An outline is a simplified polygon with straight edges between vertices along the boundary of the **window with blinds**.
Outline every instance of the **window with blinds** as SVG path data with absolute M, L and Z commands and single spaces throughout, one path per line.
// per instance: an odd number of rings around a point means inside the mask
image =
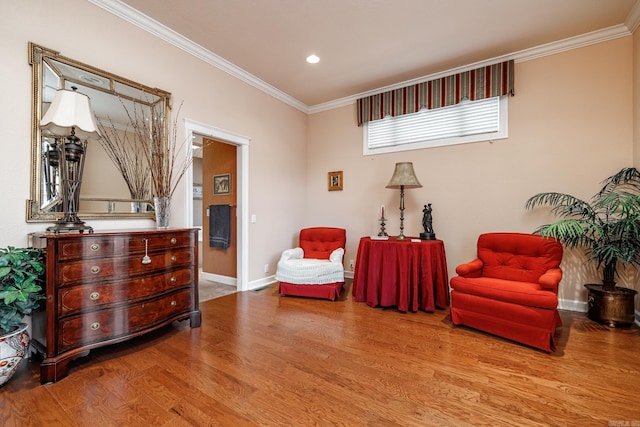
M 370 121 L 363 126 L 364 138 L 364 155 L 411 150 L 441 146 L 499 139 L 508 137 L 507 114 L 507 95 L 485 99 L 465 102 L 447 107 L 429 110 L 424 109 L 416 113 L 392 117 L 387 117 L 381 120 Z

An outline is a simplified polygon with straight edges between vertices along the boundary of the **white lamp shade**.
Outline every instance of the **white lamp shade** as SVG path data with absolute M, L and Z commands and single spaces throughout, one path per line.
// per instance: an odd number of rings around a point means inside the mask
M 65 136 L 71 134 L 71 128 L 75 127 L 75 135 L 81 139 L 94 139 L 99 137 L 99 135 L 90 103 L 89 97 L 74 90 L 60 89 L 56 93 L 52 103 L 42 119 L 40 123 L 41 129 L 49 131 L 52 135 Z

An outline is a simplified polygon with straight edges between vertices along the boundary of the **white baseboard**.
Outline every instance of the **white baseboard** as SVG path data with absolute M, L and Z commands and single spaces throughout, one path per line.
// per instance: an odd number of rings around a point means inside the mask
M 274 275 L 266 277 L 253 281 L 252 281 L 248 283 L 249 289 L 247 290 L 255 290 L 269 286 L 272 284 L 277 282 Z
M 587 302 L 583 301 L 568 300 L 564 299 L 559 299 L 558 306 L 559 309 L 564 310 L 580 312 L 588 312 Z M 276 282 L 275 277 L 273 275 L 249 283 L 249 290 L 256 290 L 270 285 Z M 220 276 L 207 273 L 202 273 L 203 278 L 225 284 L 236 285 L 236 279 L 224 276 Z M 635 323 L 640 327 L 640 311 L 635 310 Z M 345 278 L 353 279 L 354 275 L 354 271 L 345 271 L 344 274 Z
M 587 312 L 588 310 L 587 302 L 580 301 L 566 300 L 559 300 L 558 308 L 562 310 L 574 311 L 579 312 Z M 634 309 L 634 323 L 640 327 L 640 311 Z
M 562 310 L 574 311 L 579 312 L 587 312 L 588 310 L 587 302 L 580 301 L 566 300 L 560 299 L 558 304 L 558 308 Z M 640 327 L 640 311 L 634 309 L 634 323 Z
M 587 301 L 577 301 L 573 300 L 559 299 L 558 304 L 558 309 L 571 311 L 582 312 L 587 312 L 588 310 Z
M 236 286 L 237 288 L 237 279 L 233 277 L 225 276 L 211 273 L 201 272 L 201 279 L 208 280 L 227 285 Z M 263 278 L 249 282 L 248 285 L 249 286 L 247 290 L 254 290 L 268 286 L 276 282 L 274 275 Z
M 249 290 L 254 290 L 262 288 L 270 285 L 277 282 L 274 275 L 263 278 L 249 282 Z M 345 278 L 353 279 L 354 273 L 351 271 L 344 271 Z M 219 283 L 225 283 L 216 279 Z M 213 280 L 215 279 L 207 279 L 209 280 Z M 204 272 L 203 275 L 204 278 Z
M 236 286 L 237 288 L 237 279 L 233 277 L 226 276 L 210 273 L 202 272 L 200 276 L 202 279 L 212 281 L 223 284 L 227 285 Z

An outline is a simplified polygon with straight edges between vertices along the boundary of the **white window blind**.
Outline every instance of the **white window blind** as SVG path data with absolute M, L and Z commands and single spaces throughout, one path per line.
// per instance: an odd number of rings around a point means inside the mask
M 440 146 L 498 139 L 507 137 L 507 96 L 502 96 L 469 102 L 465 102 L 447 107 L 429 110 L 425 109 L 415 113 L 368 122 L 364 126 L 364 155 L 388 152 L 401 151 Z

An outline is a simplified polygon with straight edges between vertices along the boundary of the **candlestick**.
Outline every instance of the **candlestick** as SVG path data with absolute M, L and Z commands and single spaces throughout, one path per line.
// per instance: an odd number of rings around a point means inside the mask
M 381 210 L 381 215 L 382 213 L 380 220 L 380 231 L 378 234 L 378 236 L 384 237 L 388 236 L 388 235 L 385 230 L 385 223 L 386 219 L 384 217 L 384 205 Z

